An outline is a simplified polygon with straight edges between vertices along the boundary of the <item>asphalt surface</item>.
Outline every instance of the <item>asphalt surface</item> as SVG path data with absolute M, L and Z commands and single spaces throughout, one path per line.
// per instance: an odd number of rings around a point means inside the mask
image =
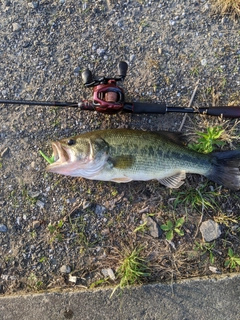
M 122 294 L 114 294 L 111 298 L 112 289 L 107 289 L 60 293 L 49 293 L 4 297 L 0 299 L 0 309 L 1 319 L 6 320 L 22 319 L 43 320 L 84 319 L 99 320 L 108 319 L 123 320 L 147 319 L 170 320 L 206 320 L 223 320 L 228 319 L 235 320 L 239 319 L 240 309 L 240 275 L 235 274 L 219 278 L 197 279 L 199 280 L 184 281 L 180 283 L 147 285 L 133 288 L 129 290 L 125 290 Z

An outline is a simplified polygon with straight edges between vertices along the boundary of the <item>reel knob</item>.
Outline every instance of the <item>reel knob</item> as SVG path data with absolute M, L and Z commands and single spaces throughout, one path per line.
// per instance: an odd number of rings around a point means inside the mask
M 86 86 L 88 86 L 94 83 L 94 78 L 93 80 L 92 72 L 88 69 L 87 69 L 83 71 L 81 75 L 82 76 L 83 84 Z
M 119 77 L 123 78 L 121 79 L 123 80 L 126 76 L 128 68 L 128 64 L 124 61 L 120 61 L 118 65 L 118 73 Z

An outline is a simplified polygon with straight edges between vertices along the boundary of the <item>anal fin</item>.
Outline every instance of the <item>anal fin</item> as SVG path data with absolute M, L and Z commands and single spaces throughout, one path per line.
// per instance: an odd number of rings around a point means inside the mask
M 183 181 L 186 177 L 186 175 L 184 171 L 182 172 L 180 172 L 172 176 L 165 178 L 157 180 L 159 181 L 159 182 L 167 187 L 172 188 L 178 188 L 185 182 Z

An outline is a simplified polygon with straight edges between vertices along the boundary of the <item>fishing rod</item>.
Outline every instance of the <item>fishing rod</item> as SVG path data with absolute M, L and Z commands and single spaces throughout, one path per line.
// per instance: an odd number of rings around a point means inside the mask
M 214 116 L 222 116 L 230 118 L 240 118 L 240 106 L 228 106 L 206 107 L 192 108 L 167 106 L 165 102 L 156 103 L 136 102 L 126 102 L 123 88 L 119 87 L 117 83 L 124 80 L 127 74 L 128 64 L 121 60 L 118 65 L 118 77 L 105 77 L 105 76 L 94 78 L 91 71 L 87 69 L 82 72 L 82 78 L 85 88 L 93 87 L 93 100 L 83 100 L 79 102 L 44 101 L 20 100 L 6 100 L 0 99 L 0 104 L 34 105 L 52 107 L 70 107 L 77 108 L 81 110 L 87 110 L 101 112 L 99 113 L 114 114 L 120 112 L 139 114 L 144 113 L 165 114 L 170 112 L 204 114 Z

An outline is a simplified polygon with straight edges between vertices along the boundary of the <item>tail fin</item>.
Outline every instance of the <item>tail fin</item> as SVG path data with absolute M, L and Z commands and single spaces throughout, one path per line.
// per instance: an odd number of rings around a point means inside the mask
M 240 150 L 234 150 L 230 151 L 216 152 L 212 153 L 212 169 L 208 175 L 206 176 L 210 179 L 219 184 L 234 190 L 236 190 L 240 189 Z

